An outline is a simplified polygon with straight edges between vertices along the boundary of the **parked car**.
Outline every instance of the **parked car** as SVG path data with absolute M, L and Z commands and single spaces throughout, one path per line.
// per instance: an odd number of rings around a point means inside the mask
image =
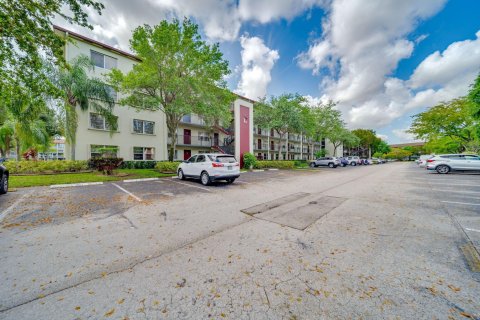
M 199 154 L 191 157 L 187 160 L 182 162 L 177 169 L 177 174 L 179 179 L 183 180 L 187 178 L 192 178 L 199 179 L 203 185 L 209 185 L 211 182 L 219 180 L 225 180 L 229 183 L 233 183 L 240 175 L 240 165 L 233 155 L 225 154 Z
M 361 161 L 359 157 L 357 156 L 348 156 L 350 157 L 346 157 L 346 159 L 348 162 L 348 164 L 353 166 L 360 165 L 361 163 Z
M 310 167 L 325 166 L 327 166 L 331 168 L 335 168 L 341 164 L 338 158 L 334 157 L 320 157 L 310 163 Z
M 6 194 L 8 191 L 9 176 L 9 172 L 5 166 L 0 162 L 0 194 Z
M 435 156 L 433 155 L 421 155 L 417 161 L 418 166 L 424 168 L 426 166 L 427 162 L 427 160 Z
M 342 167 L 346 167 L 349 163 L 348 160 L 344 157 L 339 157 L 338 159 L 340 163 L 341 168 Z
M 480 171 L 480 156 L 471 154 L 445 154 L 435 156 L 427 160 L 426 169 L 430 170 L 434 170 L 441 174 L 446 174 L 452 171 Z

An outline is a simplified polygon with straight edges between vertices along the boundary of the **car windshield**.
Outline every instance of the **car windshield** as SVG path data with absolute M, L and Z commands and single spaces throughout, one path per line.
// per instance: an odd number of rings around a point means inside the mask
M 235 163 L 236 161 L 236 159 L 232 156 L 217 156 L 216 158 L 214 157 L 210 157 L 212 160 L 213 161 L 224 163 Z

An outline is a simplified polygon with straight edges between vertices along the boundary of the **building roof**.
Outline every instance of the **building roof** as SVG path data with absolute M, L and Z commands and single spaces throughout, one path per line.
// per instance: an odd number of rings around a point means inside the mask
M 410 143 L 392 144 L 389 145 L 390 147 L 395 148 L 401 148 L 411 146 L 417 146 L 421 147 L 425 145 L 425 142 L 412 142 Z
M 89 43 L 107 50 L 112 51 L 118 54 L 129 58 L 137 61 L 141 61 L 141 60 L 138 56 L 116 48 L 98 41 L 82 35 L 71 31 L 62 27 L 55 25 L 53 25 L 54 30 L 58 30 L 59 31 L 64 32 L 69 36 Z
M 69 36 L 89 43 L 102 48 L 108 50 L 135 60 L 140 62 L 142 60 L 138 56 L 116 48 L 85 36 L 77 33 L 56 25 L 53 25 L 54 30 L 57 30 L 65 33 Z M 244 100 L 248 101 L 252 103 L 257 103 L 257 101 L 246 97 L 236 93 L 233 93 L 238 97 Z

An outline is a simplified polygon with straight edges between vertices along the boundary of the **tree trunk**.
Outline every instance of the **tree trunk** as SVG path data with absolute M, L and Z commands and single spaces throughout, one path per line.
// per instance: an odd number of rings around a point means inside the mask
M 74 142 L 71 142 L 70 145 L 70 160 L 75 160 L 75 148 L 76 146 Z
M 66 116 L 65 114 L 66 120 L 66 135 L 67 141 L 70 146 L 70 160 L 75 160 L 76 135 L 76 133 L 78 125 L 78 121 L 76 111 L 76 107 L 69 104 L 67 99 L 65 102 Z
M 277 131 L 277 132 L 279 135 L 279 139 L 278 156 L 278 160 L 282 160 L 281 159 L 282 152 L 283 134 L 281 134 L 281 133 Z
M 289 160 L 289 134 L 287 131 L 286 136 L 286 141 L 285 139 L 286 147 L 286 157 L 285 157 L 286 159 L 284 160 Z
M 170 161 L 174 161 L 174 156 L 176 148 L 177 140 L 177 131 L 180 120 L 181 119 L 183 115 L 170 114 L 166 113 L 166 118 L 168 133 L 171 137 L 171 141 L 170 146 L 168 150 L 168 160 Z
M 15 136 L 16 150 L 16 160 L 19 161 L 21 160 L 20 149 L 20 141 L 17 136 L 16 138 Z

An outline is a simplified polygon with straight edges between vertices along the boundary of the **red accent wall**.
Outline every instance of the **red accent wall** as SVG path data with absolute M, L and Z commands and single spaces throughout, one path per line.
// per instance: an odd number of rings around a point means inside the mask
M 243 166 L 243 154 L 250 151 L 250 124 L 251 122 L 249 108 L 244 106 L 240 106 L 240 160 L 242 168 Z

